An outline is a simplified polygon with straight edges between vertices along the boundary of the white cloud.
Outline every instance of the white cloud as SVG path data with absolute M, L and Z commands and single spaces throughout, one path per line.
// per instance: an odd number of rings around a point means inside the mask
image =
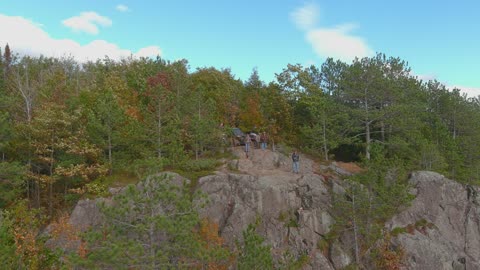
M 305 37 L 307 41 L 312 47 L 315 53 L 320 57 L 325 58 L 330 57 L 347 62 L 351 61 L 356 57 L 360 58 L 370 56 L 374 54 L 374 52 L 363 38 L 353 35 L 351 32 L 358 27 L 354 24 L 343 24 L 328 28 L 326 27 L 317 27 L 315 24 L 317 23 L 319 15 L 318 6 L 314 4 L 308 4 L 291 12 L 290 16 L 297 26 L 305 31 Z
M 62 22 L 63 25 L 77 32 L 85 32 L 89 34 L 93 34 L 95 35 L 99 33 L 99 26 L 107 27 L 112 25 L 112 21 L 107 17 L 102 16 L 94 12 L 82 12 L 79 16 L 75 16 L 64 20 Z
M 136 56 L 141 57 L 147 57 L 161 55 L 162 53 L 160 47 L 156 46 L 147 46 L 149 47 L 141 48 L 136 54 Z
M 433 80 L 436 80 L 437 79 L 437 75 L 435 74 L 418 74 L 412 73 L 412 75 L 417 77 L 418 79 L 423 81 L 426 82 Z
M 116 6 L 116 10 L 120 11 L 121 12 L 125 12 L 129 11 L 129 10 L 128 6 L 121 4 L 120 4 Z
M 28 55 L 37 56 L 41 55 L 57 57 L 68 56 L 72 56 L 77 60 L 81 62 L 94 61 L 98 59 L 102 59 L 106 56 L 114 60 L 118 60 L 132 56 L 135 57 L 154 57 L 161 54 L 161 49 L 157 46 L 149 46 L 141 49 L 135 53 L 127 49 L 122 49 L 115 44 L 104 40 L 95 40 L 85 45 L 82 45 L 75 41 L 70 39 L 55 39 L 51 37 L 36 23 L 21 17 L 8 16 L 0 14 L 0 25 L 9 25 L 9 27 L 0 27 L 0 46 L 4 46 L 7 42 L 13 51 L 22 55 Z
M 300 29 L 307 30 L 313 27 L 314 27 L 317 22 L 319 14 L 319 10 L 317 5 L 313 3 L 311 3 L 301 7 L 290 13 L 290 17 L 294 22 Z
M 480 94 L 480 88 L 476 87 L 472 87 L 456 85 L 450 85 L 446 87 L 451 91 L 455 88 L 456 88 L 460 90 L 460 92 L 466 93 L 468 97 L 478 97 Z
M 331 28 L 320 28 L 311 30 L 306 33 L 306 38 L 313 48 L 316 54 L 321 57 L 332 57 L 347 62 L 351 61 L 356 57 L 360 58 L 373 55 L 373 50 L 369 48 L 366 42 L 361 38 L 350 34 L 349 32 L 354 28 L 353 25 L 344 25 Z

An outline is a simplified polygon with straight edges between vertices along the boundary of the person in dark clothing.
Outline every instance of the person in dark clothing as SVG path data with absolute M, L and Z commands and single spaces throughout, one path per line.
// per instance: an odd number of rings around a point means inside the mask
M 293 173 L 299 173 L 299 155 L 295 149 L 292 155 L 293 167 Z
M 250 133 L 247 133 L 245 137 L 245 146 L 246 158 L 249 158 L 250 145 L 252 141 L 250 135 Z

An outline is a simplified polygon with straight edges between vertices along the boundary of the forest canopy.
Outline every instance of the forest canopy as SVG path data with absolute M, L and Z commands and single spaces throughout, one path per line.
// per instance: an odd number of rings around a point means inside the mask
M 346 63 L 329 58 L 320 66 L 289 65 L 276 75 L 276 80 L 268 83 L 263 82 L 254 68 L 248 80 L 242 81 L 235 77 L 229 69 L 203 68 L 191 71 L 186 60 L 174 61 L 146 58 L 115 61 L 108 58 L 82 64 L 70 58 L 58 58 L 19 56 L 8 45 L 1 54 L 0 71 L 0 193 L 0 206 L 6 206 L 19 195 L 29 199 L 33 205 L 53 207 L 84 191 L 89 183 L 108 174 L 123 172 L 142 174 L 149 171 L 153 165 L 158 169 L 188 167 L 192 160 L 208 159 L 231 143 L 227 138 L 232 127 L 238 127 L 245 131 L 267 132 L 273 142 L 282 142 L 325 160 L 337 158 L 352 161 L 371 160 L 373 152 L 387 159 L 396 158 L 410 170 L 435 170 L 463 183 L 478 183 L 480 164 L 480 105 L 478 97 L 469 97 L 458 89 L 449 90 L 437 81 L 423 81 L 414 76 L 407 62 L 401 59 L 378 54 Z

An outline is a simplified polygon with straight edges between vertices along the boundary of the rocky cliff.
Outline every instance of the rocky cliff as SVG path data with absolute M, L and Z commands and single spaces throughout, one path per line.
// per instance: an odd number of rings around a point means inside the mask
M 247 159 L 241 150 L 237 148 L 236 153 L 239 158 L 226 164 L 214 174 L 199 179 L 197 188 L 209 196 L 209 204 L 201 211 L 201 215 L 219 223 L 219 232 L 229 246 L 233 247 L 235 240 L 242 238 L 242 232 L 251 223 L 260 220 L 259 231 L 271 246 L 275 257 L 281 257 L 286 251 L 297 256 L 305 255 L 310 258 L 303 269 L 341 269 L 353 262 L 351 251 L 336 242 L 326 250 L 319 245 L 334 223 L 331 213 L 332 194 L 341 193 L 344 189 L 342 182 L 338 176 L 343 170 L 334 164 L 328 166 L 317 166 L 313 161 L 301 156 L 301 174 L 292 174 L 290 158 L 277 152 L 257 150 Z M 392 244 L 405 250 L 404 269 L 480 269 L 480 232 L 478 188 L 468 187 L 447 179 L 441 175 L 430 172 L 417 172 L 412 174 L 410 181 L 416 198 L 409 207 L 391 219 L 385 226 L 386 230 L 399 232 L 392 239 Z M 79 201 L 71 216 L 71 223 L 83 226 L 99 224 L 95 201 Z
M 329 213 L 331 199 L 329 189 L 321 175 L 313 173 L 313 161 L 302 157 L 300 174 L 290 173 L 290 160 L 282 154 L 258 150 L 249 159 L 243 158 L 233 161 L 230 165 L 238 173 L 222 172 L 199 179 L 198 188 L 209 196 L 210 204 L 203 210 L 201 214 L 209 217 L 219 224 L 222 237 L 226 239 L 228 244 L 233 245 L 234 240 L 241 238 L 242 232 L 249 224 L 254 222 L 260 216 L 260 225 L 259 229 L 272 247 L 273 254 L 278 257 L 288 251 L 296 255 L 309 255 L 311 264 L 306 269 L 334 269 L 333 265 L 317 247 L 319 240 L 328 232 L 333 220 Z
M 394 244 L 402 246 L 406 252 L 405 269 L 442 269 L 469 270 L 480 269 L 480 199 L 478 195 L 480 191 L 478 187 L 466 186 L 450 180 L 437 173 L 429 172 L 417 172 L 412 174 L 410 181 L 413 187 L 412 192 L 417 196 L 410 207 L 397 215 L 386 224 L 387 228 L 403 232 L 393 239 Z

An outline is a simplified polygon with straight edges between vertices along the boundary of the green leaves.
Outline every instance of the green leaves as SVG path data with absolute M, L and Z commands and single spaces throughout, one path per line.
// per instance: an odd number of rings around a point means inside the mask
M 360 265 L 364 259 L 365 251 L 370 249 L 382 236 L 382 232 L 383 224 L 403 207 L 407 206 L 414 197 L 409 192 L 409 186 L 407 183 L 407 171 L 405 167 L 404 161 L 396 158 L 387 158 L 384 146 L 377 144 L 373 144 L 371 151 L 371 159 L 365 160 L 364 164 L 366 171 L 353 177 L 345 182 L 347 188 L 345 194 L 337 194 L 334 198 L 334 207 L 333 211 L 336 222 L 333 229 L 333 234 L 347 234 L 354 237 L 354 242 L 351 247 L 355 250 L 356 258 L 356 263 Z
M 57 254 L 45 247 L 45 239 L 38 236 L 45 220 L 42 209 L 30 209 L 26 200 L 20 200 L 8 211 L 0 210 L 0 258 L 2 265 L 5 269 L 30 269 L 34 270 L 41 269 L 55 269 L 59 268 L 61 264 Z
M 27 172 L 27 167 L 22 165 L 17 162 L 0 162 L 0 209 L 5 207 L 13 202 L 18 199 L 21 194 L 23 193 L 24 189 Z
M 249 270 L 253 269 L 257 270 L 266 269 L 273 269 L 273 259 L 271 253 L 271 247 L 263 243 L 265 239 L 256 232 L 256 224 L 250 224 L 244 232 L 243 230 L 243 242 L 240 247 L 240 253 L 238 259 L 238 264 L 237 266 L 239 270 Z

